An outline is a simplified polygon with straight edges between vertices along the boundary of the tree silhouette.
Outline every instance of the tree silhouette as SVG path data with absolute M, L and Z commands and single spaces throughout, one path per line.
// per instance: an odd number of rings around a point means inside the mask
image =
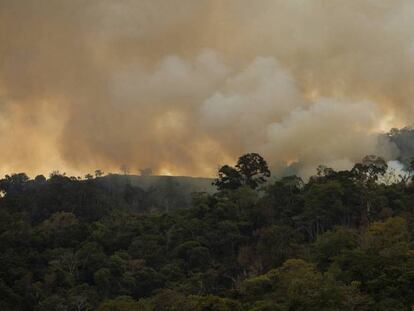
M 218 178 L 212 183 L 220 190 L 234 190 L 244 185 L 254 189 L 265 182 L 267 178 L 271 175 L 266 161 L 257 153 L 249 153 L 240 157 L 235 167 L 225 165 L 221 167 L 218 173 Z

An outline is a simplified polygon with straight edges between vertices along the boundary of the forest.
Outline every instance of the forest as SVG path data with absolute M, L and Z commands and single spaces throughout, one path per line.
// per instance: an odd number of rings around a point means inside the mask
M 414 206 L 413 161 L 407 164 L 404 175 L 390 172 L 386 161 L 376 156 L 367 156 L 349 170 L 337 171 L 323 165 L 315 169 L 315 175 L 305 181 L 296 176 L 272 178 L 266 162 L 259 154 L 252 153 L 241 156 L 235 166 L 226 165 L 220 168 L 217 179 L 213 181 L 216 191 L 193 191 L 189 201 L 179 193 L 185 190 L 175 187 L 174 179 L 168 179 L 162 188 L 143 189 L 129 182 L 127 175 L 116 178 L 125 182 L 105 182 L 109 176 L 99 176 L 80 179 L 56 173 L 47 178 L 41 175 L 31 179 L 24 173 L 6 175 L 0 182 L 0 310 L 17 311 L 256 311 L 346 311 L 352 310 L 407 311 L 414 309 Z

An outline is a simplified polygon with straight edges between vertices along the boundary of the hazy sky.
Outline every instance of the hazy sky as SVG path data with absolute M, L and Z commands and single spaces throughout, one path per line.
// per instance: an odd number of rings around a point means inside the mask
M 115 172 L 123 164 L 128 164 L 132 173 L 150 166 L 157 173 L 212 176 L 220 164 L 233 161 L 244 152 L 259 152 L 275 167 L 299 161 L 301 174 L 311 174 L 316 165 L 323 163 L 338 168 L 347 168 L 366 154 L 376 153 L 391 158 L 395 152 L 393 146 L 379 140 L 379 133 L 393 127 L 414 123 L 414 1 L 408 0 L 196 0 L 0 0 L 0 174 L 24 171 L 32 175 L 57 169 L 72 174 L 82 174 L 98 169 Z

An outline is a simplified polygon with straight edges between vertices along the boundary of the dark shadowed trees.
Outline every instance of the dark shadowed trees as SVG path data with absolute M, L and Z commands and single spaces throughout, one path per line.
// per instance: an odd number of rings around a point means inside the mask
M 220 168 L 218 177 L 213 184 L 220 190 L 233 190 L 243 186 L 247 186 L 253 189 L 255 189 L 266 181 L 271 174 L 266 161 L 258 153 L 249 153 L 239 157 L 237 164 L 233 167 L 226 165 Z
M 339 171 L 320 166 L 317 176 L 306 182 L 295 176 L 282 178 L 260 187 L 270 174 L 264 160 L 256 154 L 249 154 L 240 158 L 236 166 L 222 166 L 218 179 L 219 195 L 205 193 L 194 195 L 192 206 L 185 209 L 176 208 L 186 203 L 176 198 L 183 190 L 173 177 L 161 180 L 158 189 L 142 189 L 132 183 L 130 176 L 116 176 L 121 183 L 109 183 L 112 176 L 82 180 L 57 174 L 48 179 L 40 177 L 33 180 L 21 175 L 6 176 L 0 183 L 4 193 L 0 199 L 0 310 L 23 311 L 89 311 L 93 310 L 104 311 L 319 311 L 409 311 L 414 305 L 414 188 L 412 183 L 384 184 L 381 177 L 387 164 L 378 157 L 368 157 L 353 170 Z M 154 204 L 154 199 L 169 200 L 170 210 L 146 208 Z M 369 217 L 364 224 L 360 219 Z

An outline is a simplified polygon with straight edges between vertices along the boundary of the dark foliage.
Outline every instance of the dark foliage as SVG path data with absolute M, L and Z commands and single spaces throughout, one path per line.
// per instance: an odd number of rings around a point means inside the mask
M 176 193 L 182 190 L 174 178 L 165 179 L 157 186 L 144 189 L 123 180 L 129 176 L 109 182 L 99 173 L 84 181 L 55 174 L 48 179 L 38 175 L 33 181 L 24 174 L 7 176 L 0 181 L 3 196 L 0 200 L 0 310 L 45 311 L 55 310 L 74 311 L 92 310 L 197 311 L 264 311 L 268 310 L 299 311 L 371 310 L 380 311 L 398 310 L 410 311 L 414 304 L 414 185 L 406 179 L 387 184 L 383 180 L 386 168 L 382 159 L 370 156 L 349 171 L 337 171 L 321 166 L 306 184 L 298 176 L 286 177 L 266 184 L 262 182 L 270 175 L 263 159 L 253 153 L 240 160 L 235 168 L 225 167 L 220 180 L 224 183 L 215 194 L 195 193 L 191 207 Z M 153 208 L 162 203 L 165 209 Z
M 249 153 L 240 157 L 235 167 L 225 165 L 219 169 L 219 175 L 213 184 L 220 190 L 233 190 L 243 186 L 247 186 L 253 189 L 255 189 L 262 184 L 265 183 L 267 178 L 271 175 L 266 162 L 258 153 Z

